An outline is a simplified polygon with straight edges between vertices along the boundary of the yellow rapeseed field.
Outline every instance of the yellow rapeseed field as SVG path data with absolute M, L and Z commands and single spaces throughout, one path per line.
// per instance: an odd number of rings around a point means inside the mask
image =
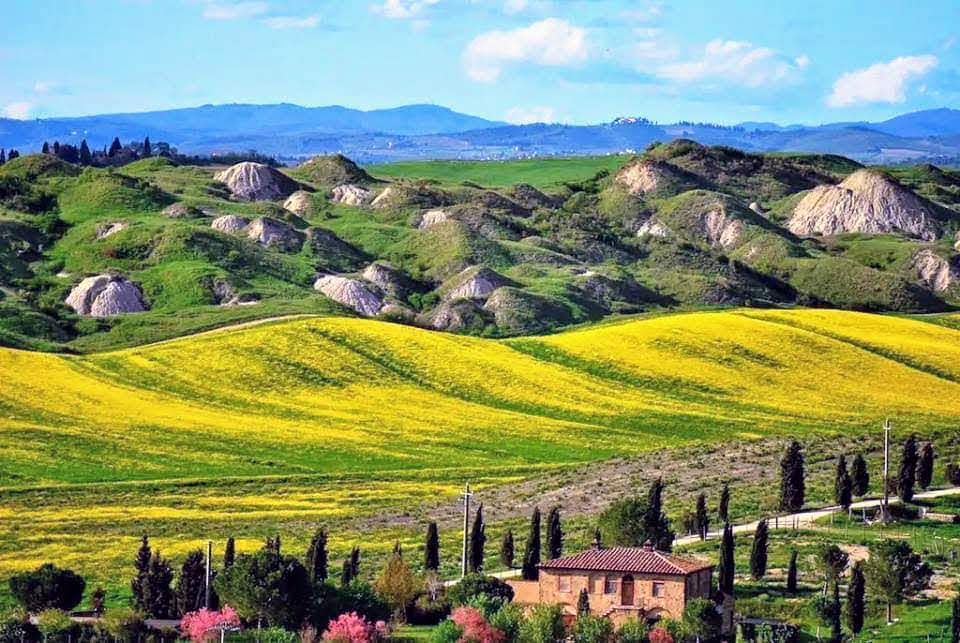
M 209 538 L 237 537 L 241 549 L 255 547 L 266 534 L 281 532 L 292 547 L 302 547 L 316 525 L 334 526 L 333 548 L 359 543 L 386 549 L 400 531 L 384 526 L 360 534 L 353 519 L 375 519 L 381 510 L 453 499 L 467 477 L 482 487 L 525 479 L 543 469 L 692 443 L 809 432 L 861 433 L 889 415 L 902 427 L 925 431 L 955 426 L 960 416 L 960 331 L 912 319 L 823 310 L 694 312 L 614 322 L 551 336 L 500 341 L 457 336 L 375 321 L 344 318 L 308 318 L 225 331 L 135 349 L 78 357 L 0 350 L 0 578 L 47 560 L 68 565 L 113 588 L 121 587 L 139 536 L 147 531 L 165 553 L 177 557 Z

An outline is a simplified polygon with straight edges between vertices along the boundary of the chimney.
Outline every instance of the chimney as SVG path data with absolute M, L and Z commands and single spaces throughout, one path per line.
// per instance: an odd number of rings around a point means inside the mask
M 598 538 L 595 537 L 591 543 L 590 549 L 594 551 L 598 551 L 602 549 L 601 544 Z
M 643 546 L 643 550 L 646 551 L 650 551 L 650 552 L 654 551 L 654 547 L 652 541 L 648 539 L 644 542 Z

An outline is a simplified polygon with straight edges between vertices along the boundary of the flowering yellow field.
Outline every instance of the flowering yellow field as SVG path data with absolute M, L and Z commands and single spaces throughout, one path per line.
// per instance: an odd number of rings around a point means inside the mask
M 236 535 L 242 547 L 251 547 L 276 530 L 299 547 L 318 524 L 342 525 L 333 542 L 345 548 L 357 540 L 386 549 L 394 532 L 357 533 L 356 517 L 375 518 L 384 507 L 414 507 L 424 502 L 453 498 L 466 477 L 482 485 L 504 484 L 535 474 L 538 470 L 684 444 L 785 433 L 862 431 L 889 415 L 902 427 L 925 431 L 955 426 L 960 416 L 960 331 L 911 319 L 822 310 L 748 311 L 692 313 L 623 321 L 546 337 L 498 341 L 448 335 L 375 321 L 340 318 L 307 318 L 209 334 L 142 348 L 73 358 L 0 349 L 0 577 L 44 560 L 62 561 L 118 588 L 140 533 L 148 531 L 169 554 L 178 555 L 205 539 Z

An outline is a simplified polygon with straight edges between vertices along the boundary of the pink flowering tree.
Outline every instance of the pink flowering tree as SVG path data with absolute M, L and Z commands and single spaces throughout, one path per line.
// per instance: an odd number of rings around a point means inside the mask
M 209 640 L 220 640 L 220 629 L 228 629 L 239 628 L 240 620 L 235 610 L 226 604 L 220 611 L 208 610 L 204 608 L 194 612 L 189 612 L 183 616 L 180 626 L 181 632 L 197 643 Z
M 668 631 L 661 627 L 657 627 L 652 630 L 648 636 L 650 643 L 674 643 L 674 639 Z
M 386 623 L 381 621 L 372 624 L 363 617 L 354 612 L 349 612 L 341 615 L 329 623 L 327 630 L 323 633 L 322 640 L 340 643 L 378 643 L 385 640 L 389 632 Z
M 488 623 L 480 611 L 471 607 L 461 607 L 454 610 L 451 615 L 451 620 L 462 629 L 461 641 L 467 641 L 479 643 L 502 643 L 506 640 L 504 633 Z

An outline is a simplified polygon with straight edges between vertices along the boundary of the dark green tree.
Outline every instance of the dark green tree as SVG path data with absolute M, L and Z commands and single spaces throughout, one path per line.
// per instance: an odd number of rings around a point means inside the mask
M 780 463 L 781 474 L 780 481 L 780 510 L 794 512 L 798 511 L 803 507 L 805 500 L 805 468 L 802 448 L 799 442 L 793 441 L 788 447 Z
M 842 624 L 842 612 L 839 588 L 839 583 L 834 583 L 832 591 L 832 605 L 830 622 L 831 628 L 831 643 L 843 643 Z
M 216 577 L 215 588 L 222 601 L 235 609 L 242 618 L 257 622 L 258 627 L 267 624 L 292 630 L 299 630 L 311 602 L 312 590 L 307 570 L 295 557 L 281 556 L 271 549 L 264 548 L 252 555 L 239 555 L 232 566 Z
M 759 580 L 766 574 L 768 555 L 768 525 L 766 520 L 762 518 L 759 522 L 755 531 L 751 553 L 750 563 L 751 575 L 755 580 Z
M 483 518 L 483 507 L 482 502 L 478 507 L 472 527 L 470 535 L 469 548 L 469 571 L 473 573 L 478 573 L 482 572 L 484 565 L 485 544 L 486 540 L 485 533 L 485 524 Z
M 141 543 L 134 560 L 135 573 L 131 585 L 131 589 L 133 596 L 133 605 L 134 609 L 141 612 L 145 612 L 146 608 L 145 597 L 147 585 L 147 578 L 152 554 L 148 538 L 145 534 L 141 539 Z
M 81 141 L 79 152 L 79 163 L 82 165 L 90 165 L 92 162 L 92 155 L 86 140 L 85 139 Z
M 195 550 L 187 554 L 181 567 L 180 574 L 177 580 L 175 592 L 175 614 L 180 615 L 198 610 L 205 605 L 205 587 L 206 571 L 205 556 L 201 550 Z
M 952 604 L 951 631 L 951 643 L 960 643 L 960 596 L 953 599 Z
M 644 542 L 649 539 L 658 550 L 671 551 L 675 533 L 670 528 L 670 523 L 663 510 L 663 493 L 665 486 L 661 477 L 652 483 L 648 492 L 646 509 L 643 515 L 642 527 L 646 535 Z
M 817 561 L 823 575 L 825 588 L 837 583 L 847 566 L 849 561 L 849 555 L 834 544 L 823 545 L 818 554 Z
M 351 578 L 358 578 L 360 573 L 361 553 L 359 546 L 356 546 L 351 549 L 349 560 L 351 571 Z
M 327 580 L 328 574 L 328 565 L 327 534 L 324 528 L 320 528 L 314 534 L 308 547 L 306 558 L 306 567 L 311 583 L 321 583 Z
M 870 554 L 863 568 L 872 594 L 885 601 L 887 622 L 892 622 L 892 606 L 905 598 L 916 594 L 929 586 L 933 571 L 912 549 L 906 541 L 885 540 L 870 546 Z
M 354 580 L 353 569 L 350 558 L 349 557 L 343 560 L 340 583 L 342 587 L 347 587 Z
M 722 486 L 718 503 L 718 519 L 720 523 L 725 523 L 729 521 L 729 513 L 730 491 L 728 482 L 724 482 Z
M 122 145 L 120 142 L 118 137 L 115 137 L 112 142 L 109 148 L 108 152 L 108 156 L 112 158 L 116 156 L 122 149 Z
M 563 542 L 563 533 L 561 523 L 560 508 L 555 506 L 548 512 L 547 527 L 547 547 L 549 559 L 554 559 L 562 556 Z
M 150 141 L 149 137 L 145 137 L 143 142 L 142 157 L 148 157 L 152 156 L 152 150 Z
M 4 164 L 6 161 L 6 153 L 4 149 L 0 149 L 0 165 Z
M 102 616 L 105 610 L 105 602 L 106 594 L 102 587 L 97 587 L 92 593 L 90 602 L 91 610 L 96 616 Z
M 916 481 L 920 488 L 924 490 L 928 489 L 931 483 L 934 469 L 935 452 L 931 443 L 926 442 L 921 449 L 917 465 L 916 474 Z
M 720 547 L 720 553 L 718 573 L 718 581 L 719 591 L 725 595 L 733 595 L 734 589 L 735 561 L 734 557 L 735 553 L 735 544 L 732 526 L 726 522 L 724 529 Z
M 848 471 L 845 457 L 842 453 L 838 459 L 836 468 L 835 479 L 835 503 L 845 510 L 849 509 L 852 502 L 852 481 Z
M 153 550 L 146 578 L 146 585 L 144 593 L 144 614 L 149 617 L 162 619 L 169 618 L 173 615 L 174 607 L 174 596 L 172 585 L 174 578 L 174 573 L 170 562 L 161 556 L 159 550 Z
M 591 613 L 590 612 L 589 594 L 586 588 L 582 588 L 579 593 L 577 604 L 577 614 L 581 616 Z
M 901 501 L 907 503 L 911 502 L 913 498 L 916 479 L 916 472 L 918 460 L 917 446 L 916 437 L 912 435 L 904 442 L 897 479 L 897 492 Z
M 9 580 L 10 592 L 17 603 L 30 612 L 38 612 L 49 609 L 53 609 L 65 611 L 70 610 L 80 603 L 86 586 L 84 579 L 71 570 L 61 569 L 50 563 L 46 563 L 35 570 L 14 575 Z
M 522 578 L 525 580 L 537 580 L 539 576 L 538 566 L 541 561 L 541 514 L 539 508 L 534 508 L 531 518 L 530 528 L 524 552 L 522 568 Z
M 15 149 L 10 149 L 7 156 L 7 160 L 10 161 L 20 157 L 20 153 Z
M 509 570 L 513 567 L 515 558 L 515 550 L 513 533 L 511 529 L 507 529 L 504 533 L 501 543 L 500 554 L 500 563 Z
M 860 633 L 864 625 L 865 605 L 865 579 L 862 561 L 857 561 L 853 566 L 847 592 L 847 623 L 850 631 L 856 635 Z
M 869 490 L 869 474 L 865 459 L 861 454 L 857 454 L 853 460 L 851 472 L 852 486 L 852 492 L 854 496 L 861 497 L 867 494 Z
M 786 592 L 794 596 L 797 592 L 798 576 L 797 558 L 798 556 L 797 550 L 792 550 L 789 561 L 786 582 Z
M 681 620 L 683 630 L 690 640 L 700 641 L 702 643 L 715 643 L 720 641 L 721 633 L 722 619 L 715 606 L 712 602 L 702 598 L 697 598 L 689 601 L 684 608 Z
M 702 541 L 705 540 L 709 531 L 709 516 L 707 507 L 705 494 L 702 493 L 697 497 L 694 521 L 694 527 L 697 534 Z
M 438 572 L 440 566 L 439 539 L 438 527 L 436 523 L 431 521 L 428 525 L 425 539 L 424 556 L 424 569 L 428 571 Z
M 228 537 L 224 550 L 223 563 L 224 570 L 234 564 L 236 555 L 235 550 L 235 542 L 233 537 Z
M 42 154 L 49 154 L 50 152 L 50 147 L 48 143 L 49 142 L 44 141 L 41 151 Z

